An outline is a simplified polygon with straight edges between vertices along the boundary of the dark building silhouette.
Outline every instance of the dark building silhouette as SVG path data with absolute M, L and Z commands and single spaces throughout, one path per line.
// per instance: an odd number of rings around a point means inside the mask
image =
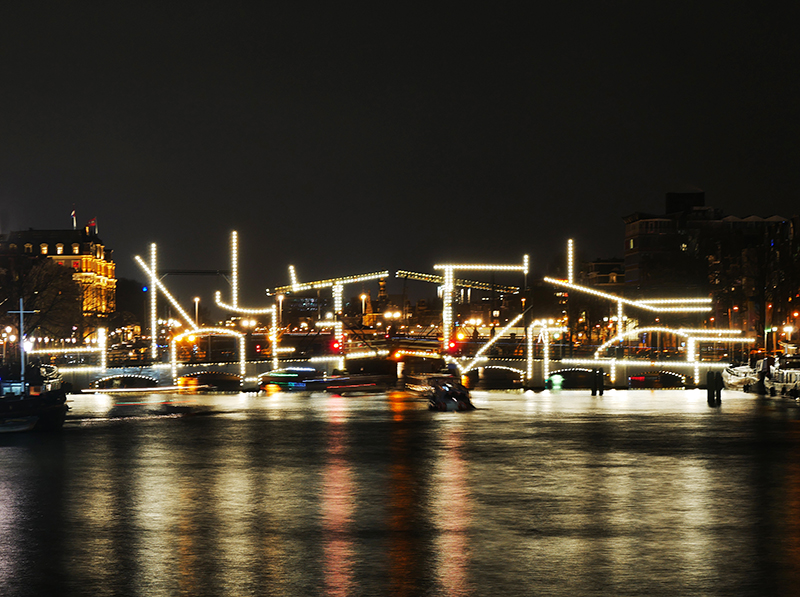
M 796 267 L 797 248 L 796 221 L 782 216 L 763 217 L 752 215 L 746 217 L 726 216 L 721 209 L 706 206 L 703 192 L 667 193 L 664 214 L 635 213 L 623 218 L 625 225 L 625 283 L 629 295 L 668 296 L 714 296 L 717 307 L 712 324 L 721 327 L 743 327 L 746 331 L 760 333 L 771 318 L 781 319 L 778 313 L 790 309 L 790 297 L 797 293 Z M 768 304 L 772 310 L 773 314 L 767 313 Z

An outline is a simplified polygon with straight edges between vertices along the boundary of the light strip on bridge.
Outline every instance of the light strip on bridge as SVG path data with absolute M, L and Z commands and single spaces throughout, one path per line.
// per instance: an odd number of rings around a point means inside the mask
M 698 365 L 702 367 L 713 369 L 723 369 L 729 367 L 731 363 L 721 362 L 693 361 L 655 361 L 628 359 L 563 359 L 559 362 L 566 364 L 577 364 L 595 367 L 602 364 L 610 364 L 614 362 L 618 365 L 645 365 L 661 367 L 694 367 Z
M 568 281 L 549 277 L 545 277 L 543 281 L 553 284 L 566 287 L 581 292 L 607 299 L 608 300 L 626 304 L 635 307 L 654 312 L 707 312 L 712 310 L 712 306 L 678 306 L 674 307 L 664 306 L 656 306 L 643 301 L 635 301 L 568 282 Z M 688 299 L 682 302 L 696 303 L 701 302 L 711 303 L 711 299 Z M 653 301 L 658 300 L 672 300 L 670 299 L 653 299 Z
M 481 264 L 434 264 L 434 269 L 447 270 L 445 269 L 460 270 L 485 271 L 519 271 L 527 273 L 527 267 L 524 265 L 503 265 Z
M 225 336 L 238 337 L 239 341 L 239 361 L 240 375 L 243 381 L 246 372 L 245 345 L 245 334 L 228 328 L 194 328 L 196 329 L 181 333 L 173 337 L 170 343 L 171 365 L 173 383 L 177 383 L 177 370 L 178 366 L 177 357 L 177 343 L 190 336 L 202 336 L 221 335 Z
M 216 291 L 215 296 L 215 303 L 220 307 L 231 312 L 245 314 L 250 314 L 254 315 L 259 314 L 267 314 L 271 312 L 274 307 L 272 306 L 264 308 L 245 308 L 227 304 L 222 301 L 221 296 L 221 291 Z
M 326 288 L 345 284 L 362 282 L 389 277 L 388 269 L 380 272 L 368 273 L 338 278 L 328 279 L 305 283 L 294 284 L 286 286 L 277 287 L 274 292 L 278 293 L 282 293 L 294 291 L 296 292 L 300 291 Z
M 469 288 L 487 291 L 495 291 L 503 293 L 511 293 L 515 294 L 519 292 L 519 287 L 514 286 L 494 285 L 484 282 L 461 279 L 454 279 L 454 285 L 458 287 Z M 428 274 L 403 270 L 397 270 L 394 277 L 439 284 L 444 284 L 444 277 L 436 274 Z
M 198 329 L 197 325 L 193 320 L 183 309 L 162 283 L 156 277 L 152 275 L 151 269 L 147 266 L 138 254 L 135 259 L 142 269 L 148 274 L 150 274 L 156 285 L 162 292 L 173 306 L 177 310 L 188 326 L 194 330 Z M 157 327 L 153 331 L 154 338 L 157 335 Z M 158 326 L 155 321 L 153 325 Z
M 719 334 L 719 337 L 708 336 L 706 341 L 723 342 L 752 342 L 752 339 L 736 338 L 729 337 L 735 334 L 742 334 L 741 330 L 712 330 L 701 328 L 684 328 L 674 329 L 662 327 L 645 327 L 643 328 L 633 328 L 615 336 L 599 346 L 595 352 L 595 358 L 600 358 L 601 353 L 606 349 L 615 343 L 634 338 L 643 333 L 664 333 L 682 336 L 688 339 L 698 339 L 692 334 Z
M 517 322 L 523 317 L 523 314 L 519 314 L 505 326 L 492 338 L 477 351 L 472 361 L 463 370 L 469 371 L 488 348 L 492 345 L 509 330 L 514 327 Z
M 156 361 L 158 352 L 158 333 L 157 310 L 157 294 L 158 290 L 157 267 L 157 250 L 156 243 L 151 243 L 150 250 L 150 261 L 151 265 L 150 282 L 150 299 L 151 343 L 151 359 Z

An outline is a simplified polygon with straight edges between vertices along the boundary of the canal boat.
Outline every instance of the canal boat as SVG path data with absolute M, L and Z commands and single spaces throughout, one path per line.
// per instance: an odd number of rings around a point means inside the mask
M 289 368 L 277 369 L 264 373 L 260 375 L 258 385 L 260 391 L 267 391 L 271 385 L 283 391 L 305 391 L 307 388 L 307 382 L 317 379 L 321 374 L 317 369 L 308 367 L 287 367 Z
M 471 401 L 470 392 L 460 381 L 458 377 L 450 374 L 428 374 L 408 377 L 406 388 L 420 394 L 428 399 L 429 410 L 446 411 L 464 411 L 476 409 Z
M 26 376 L 16 375 L 7 369 L 0 370 L 0 433 L 27 431 L 51 431 L 61 429 L 69 408 L 66 403 L 66 392 L 62 386 L 62 379 L 56 368 L 48 365 L 26 367 Z
M 440 377 L 430 377 L 428 380 L 430 387 L 428 391 L 429 405 L 429 409 L 440 411 L 463 411 L 472 410 L 475 408 L 470 399 L 470 393 L 468 389 L 460 383 L 458 379 L 452 376 L 442 376 Z
M 346 373 L 307 380 L 306 389 L 310 391 L 322 391 L 339 394 L 366 393 L 376 393 L 388 391 L 394 387 L 397 382 L 396 377 L 383 374 Z

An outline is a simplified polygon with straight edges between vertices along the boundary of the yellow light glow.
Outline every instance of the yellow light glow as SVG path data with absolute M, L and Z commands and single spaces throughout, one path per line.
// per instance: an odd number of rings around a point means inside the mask
M 372 357 L 385 356 L 389 354 L 388 350 L 380 349 L 382 350 L 374 350 L 355 352 L 345 355 L 345 358 L 349 359 L 368 358 Z
M 397 351 L 396 351 L 395 355 L 404 356 L 413 356 L 425 358 L 438 358 L 441 356 L 438 352 L 430 351 L 419 351 L 402 349 Z

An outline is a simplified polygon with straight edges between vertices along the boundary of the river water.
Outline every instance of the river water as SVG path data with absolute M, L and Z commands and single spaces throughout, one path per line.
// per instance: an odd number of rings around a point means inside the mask
M 68 421 L 58 434 L 5 434 L 0 437 L 0 596 L 57 595 L 451 595 L 796 595 L 800 589 L 800 406 L 793 400 L 724 392 L 721 407 L 709 408 L 704 391 L 610 391 L 598 398 L 585 391 L 541 392 L 473 392 L 476 412 L 430 412 L 422 399 L 402 392 L 346 397 L 327 394 L 227 394 L 187 396 L 72 396 Z

